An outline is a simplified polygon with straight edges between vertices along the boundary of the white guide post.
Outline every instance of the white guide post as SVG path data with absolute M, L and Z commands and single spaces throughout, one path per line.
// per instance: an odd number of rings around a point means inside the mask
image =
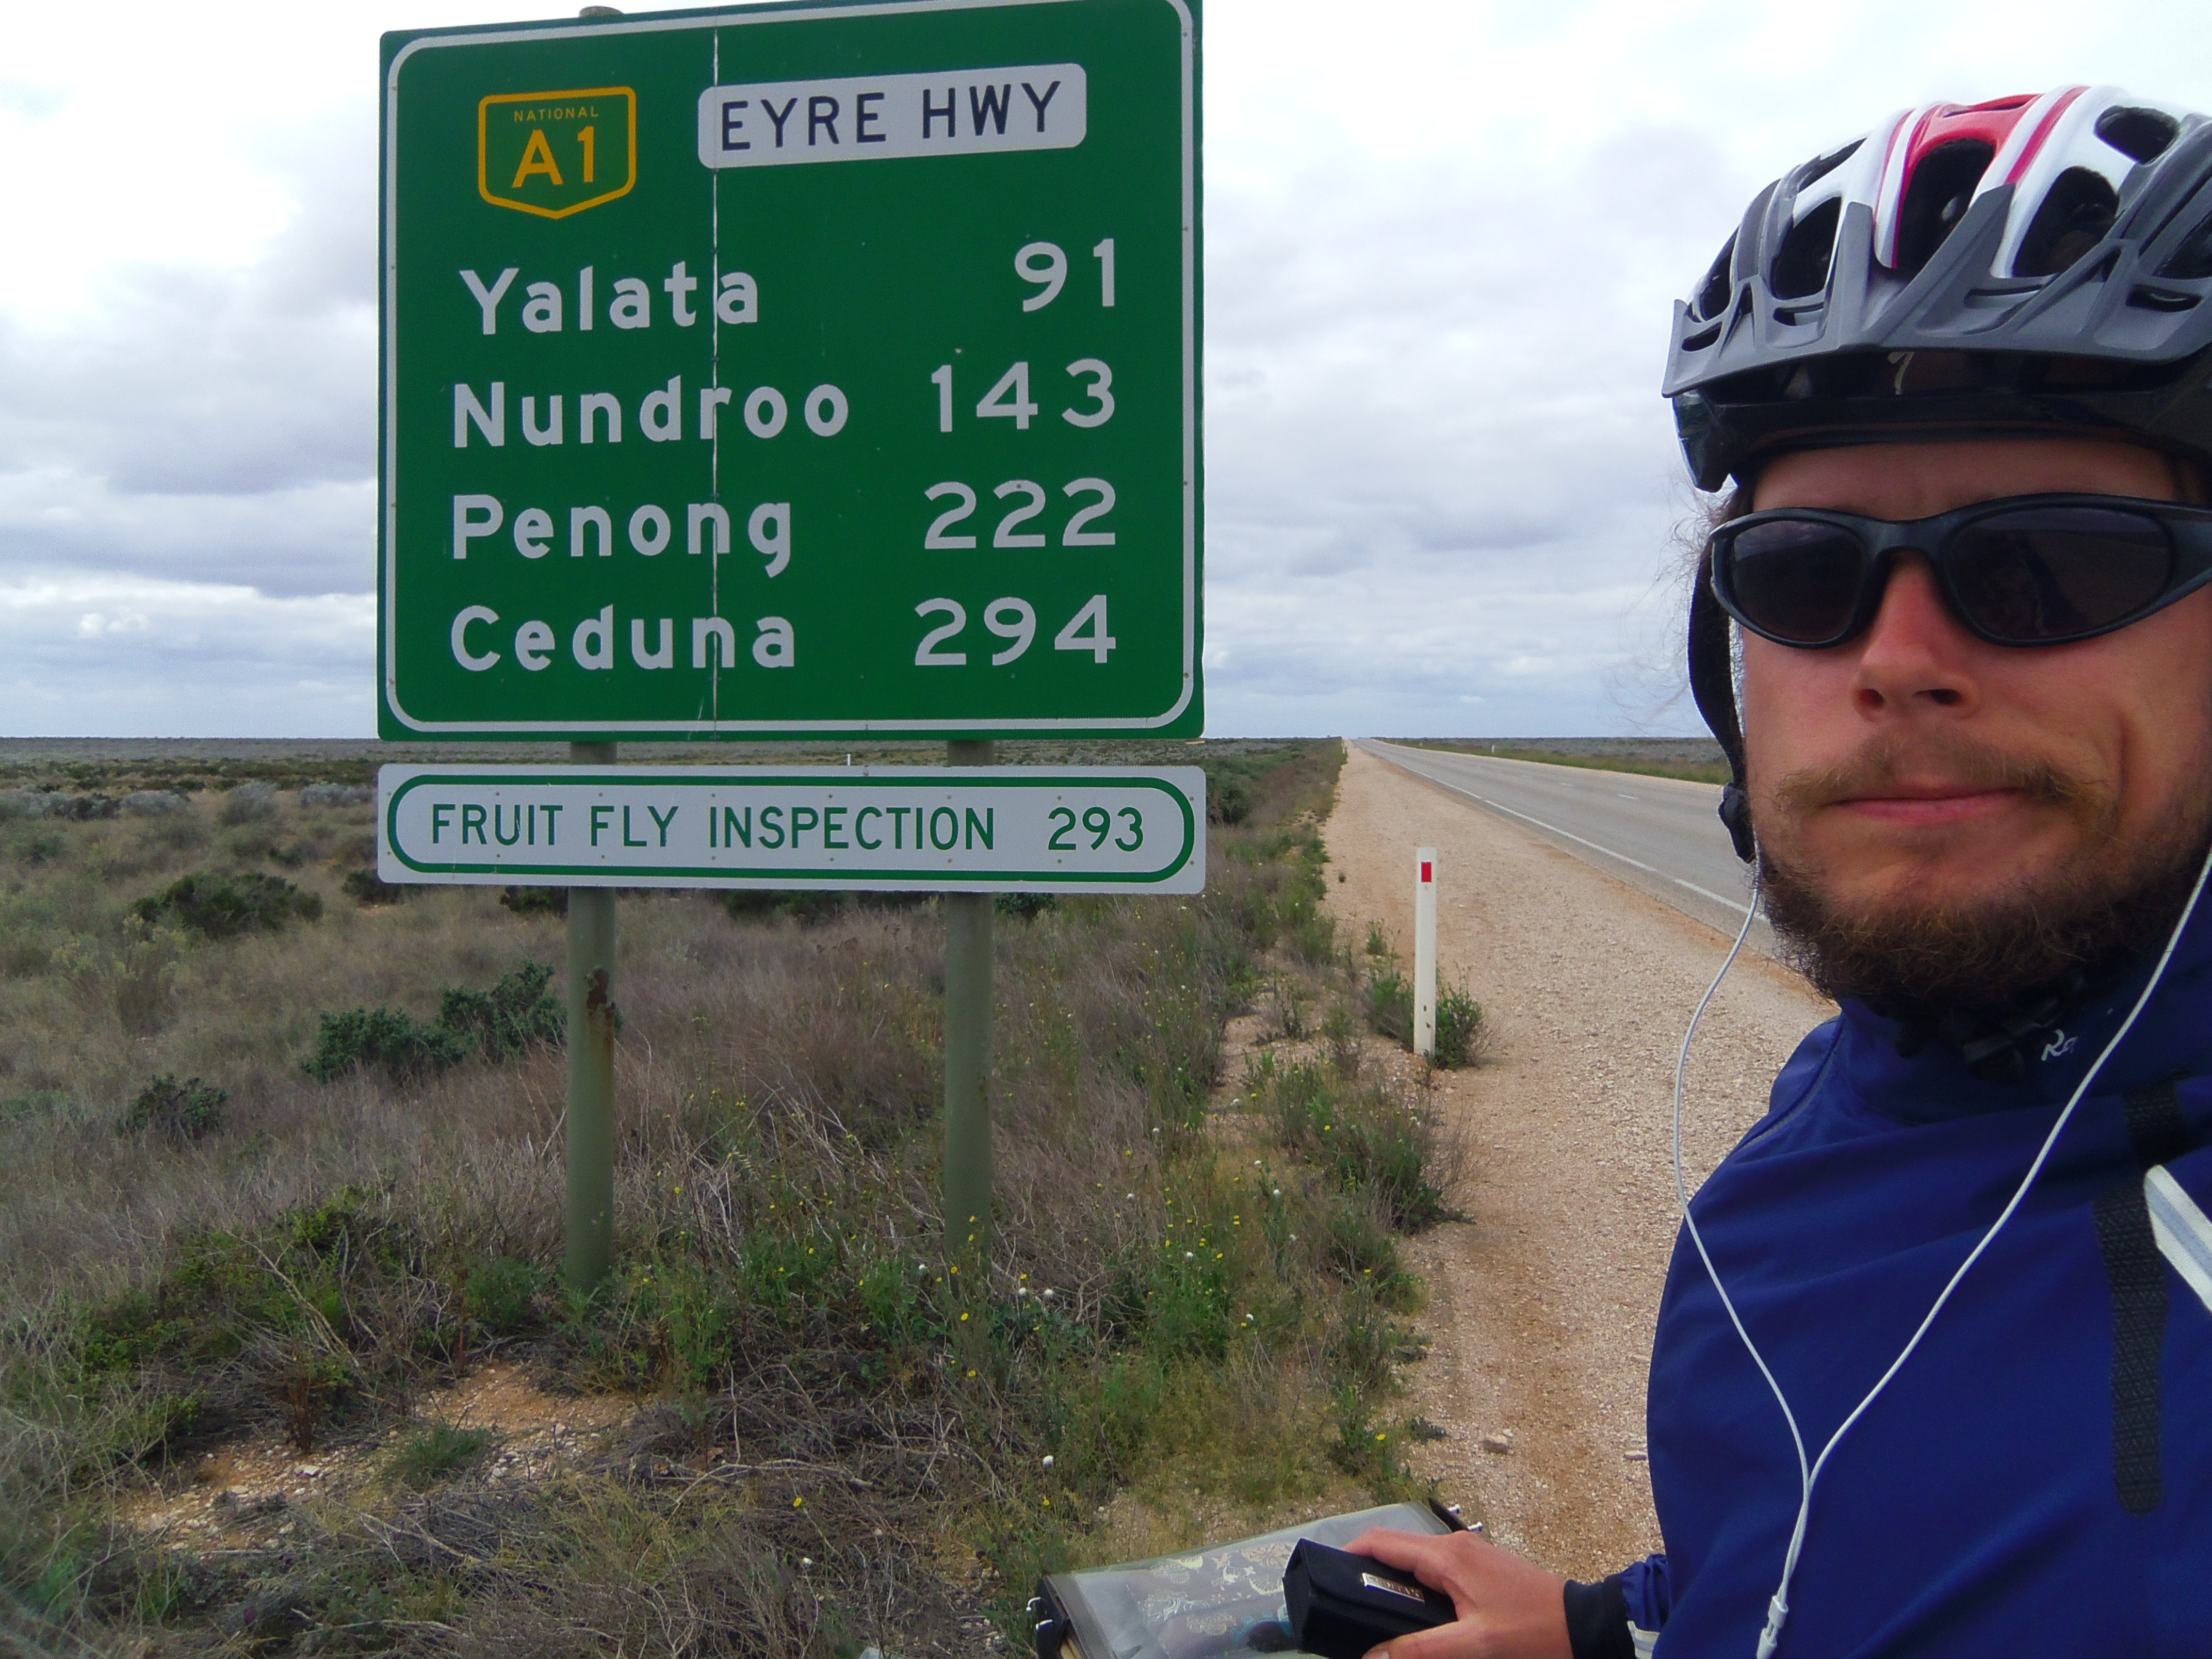
M 1437 965 L 1437 918 L 1436 850 L 1431 847 L 1416 848 L 1415 948 L 1413 1035 L 1415 1053 L 1432 1059 L 1436 1049 Z

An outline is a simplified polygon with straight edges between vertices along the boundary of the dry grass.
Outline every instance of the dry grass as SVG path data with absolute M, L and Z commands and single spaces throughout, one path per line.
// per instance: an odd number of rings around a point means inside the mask
M 543 1048 L 410 1085 L 362 1073 L 322 1086 L 300 1070 L 325 1011 L 387 1005 L 427 1019 L 448 984 L 483 988 L 528 962 L 564 959 L 561 921 L 508 912 L 491 890 L 447 889 L 362 908 L 340 890 L 366 849 L 368 808 L 231 813 L 208 799 L 174 818 L 0 825 L 0 1312 L 11 1334 L 0 1378 L 0 1598 L 26 1650 L 149 1641 L 161 1651 L 849 1654 L 874 1640 L 907 1654 L 974 1652 L 1009 1627 L 1038 1568 L 1121 1554 L 1132 1511 L 1226 1526 L 1340 1489 L 1398 1490 L 1401 1469 L 1373 1421 L 1404 1339 L 1371 1282 L 1392 1206 L 1292 1127 L 1259 1170 L 1207 1131 L 1223 1023 L 1275 969 L 1327 961 L 1317 833 L 1338 753 L 1334 745 L 1245 746 L 1233 762 L 1250 822 L 1222 830 L 1202 899 L 1077 900 L 1000 925 L 996 1101 L 1000 1247 L 981 1267 L 944 1249 L 935 1206 L 941 930 L 933 908 L 844 910 L 817 926 L 732 919 L 708 895 L 635 896 L 621 906 L 617 1271 L 591 1301 L 560 1292 L 562 1057 Z M 469 1466 L 429 1486 L 288 1513 L 222 1552 L 153 1544 L 118 1521 L 118 1504 L 239 1435 L 283 1431 L 299 1446 L 370 1444 L 487 1351 L 520 1361 L 552 1388 L 619 1391 L 644 1403 L 595 1453 L 553 1474 L 504 1481 Z M 190 870 L 280 873 L 324 899 L 321 920 L 208 943 L 130 923 L 129 906 Z M 118 1130 L 122 1109 L 158 1072 L 227 1089 L 222 1127 L 192 1138 Z

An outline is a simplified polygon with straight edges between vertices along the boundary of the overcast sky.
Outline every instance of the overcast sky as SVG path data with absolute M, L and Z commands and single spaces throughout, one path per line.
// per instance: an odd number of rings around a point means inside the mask
M 1761 183 L 1903 105 L 2100 82 L 2212 108 L 2212 23 L 2197 3 L 1893 3 L 1730 7 L 1644 1 L 1210 0 L 1206 13 L 1209 730 L 1218 734 L 1348 732 L 1564 735 L 1698 730 L 1675 676 L 1669 530 L 1690 506 L 1657 382 L 1671 297 L 1689 288 Z M 0 4 L 0 735 L 371 735 L 373 729 L 376 37 L 387 28 L 568 15 L 501 0 L 68 6 Z

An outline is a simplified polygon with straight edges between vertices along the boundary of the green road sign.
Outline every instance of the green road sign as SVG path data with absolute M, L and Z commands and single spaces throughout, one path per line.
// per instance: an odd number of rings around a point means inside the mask
M 802 733 L 1195 735 L 1201 728 L 1199 188 L 1195 0 L 879 0 L 387 35 L 384 46 L 379 728 L 386 738 L 757 738 Z
M 379 770 L 380 875 L 386 882 L 855 890 L 1199 893 L 1204 888 L 1206 815 L 1203 769 L 890 768 L 622 768 L 601 771 L 521 766 L 453 767 L 389 766 Z

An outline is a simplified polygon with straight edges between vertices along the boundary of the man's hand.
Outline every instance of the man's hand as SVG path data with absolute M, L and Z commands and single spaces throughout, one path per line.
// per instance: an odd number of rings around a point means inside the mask
M 1564 1580 L 1468 1532 L 1437 1536 L 1371 1528 L 1344 1547 L 1412 1573 L 1428 1587 L 1450 1595 L 1458 1616 L 1455 1623 L 1397 1638 L 1373 1650 L 1366 1659 L 1571 1659 L 1564 1601 Z

